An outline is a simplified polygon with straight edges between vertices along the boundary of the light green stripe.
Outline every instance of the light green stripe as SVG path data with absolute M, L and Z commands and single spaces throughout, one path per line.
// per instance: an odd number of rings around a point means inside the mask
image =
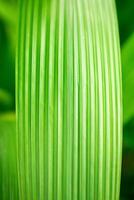
M 24 9 L 22 13 L 23 18 L 20 22 L 21 36 L 19 33 L 19 41 L 23 40 L 18 47 L 17 96 L 17 117 L 19 137 L 19 167 L 20 177 L 21 199 L 34 200 L 91 200 L 119 200 L 121 163 L 122 133 L 122 96 L 119 40 L 114 0 L 94 0 L 67 0 L 50 0 L 34 0 L 31 4 L 31 0 L 23 0 Z

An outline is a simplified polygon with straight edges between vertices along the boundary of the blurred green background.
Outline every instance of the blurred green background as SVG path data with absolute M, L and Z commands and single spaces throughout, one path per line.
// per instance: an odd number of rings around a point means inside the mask
M 11 191 L 10 186 L 11 183 L 12 187 L 17 184 L 17 180 L 15 179 L 16 169 L 16 164 L 12 161 L 15 159 L 13 153 L 13 149 L 15 152 L 15 134 L 13 134 L 15 127 L 15 61 L 15 50 L 17 34 L 17 22 L 18 4 L 17 0 L 0 0 L 0 194 L 3 194 L 4 190 L 8 188 L 9 189 L 9 193 L 6 192 L 7 198 L 15 193 L 17 200 L 17 191 Z M 124 115 L 123 136 L 124 134 L 123 143 L 123 162 L 122 169 L 121 192 L 121 200 L 134 200 L 134 0 L 116 0 L 117 10 L 119 24 L 121 47 L 122 62 L 123 80 L 123 103 Z M 11 177 L 10 185 L 8 182 L 6 172 L 11 170 L 12 169 Z M 11 162 L 5 165 L 3 160 L 8 157 L 12 157 Z M 8 146 L 11 151 L 2 150 Z M 2 200 L 6 197 L 1 197 Z

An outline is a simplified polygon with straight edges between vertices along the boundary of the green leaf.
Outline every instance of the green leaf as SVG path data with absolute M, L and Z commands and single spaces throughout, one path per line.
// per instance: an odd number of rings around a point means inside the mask
M 17 60 L 16 75 L 17 105 L 17 121 L 19 160 L 18 161 L 19 168 L 20 200 L 40 199 L 53 200 L 106 200 L 119 200 L 122 148 L 122 89 L 119 38 L 114 0 L 20 0 L 20 9 Z
M 15 115 L 10 113 L 2 116 L 0 116 L 0 199 L 3 200 L 18 200 L 18 190 L 17 171 L 17 161 L 16 142 L 16 135 Z
M 134 87 L 134 33 L 125 44 L 122 49 L 122 56 L 123 74 L 123 92 L 124 110 L 124 123 L 127 123 L 134 115 L 134 91 L 133 93 Z

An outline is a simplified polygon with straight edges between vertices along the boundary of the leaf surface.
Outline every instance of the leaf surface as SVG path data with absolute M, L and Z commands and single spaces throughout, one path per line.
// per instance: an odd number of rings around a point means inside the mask
M 16 76 L 17 104 L 17 125 L 19 158 L 18 162 L 19 166 L 19 179 L 21 187 L 20 195 L 21 200 L 28 199 L 52 200 L 119 200 L 122 147 L 122 86 L 120 56 L 119 37 L 114 0 L 35 0 L 20 0 L 20 7 Z

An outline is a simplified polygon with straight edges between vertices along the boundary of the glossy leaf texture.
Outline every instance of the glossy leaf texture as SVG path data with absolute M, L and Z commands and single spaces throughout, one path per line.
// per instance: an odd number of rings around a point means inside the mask
M 119 200 L 122 149 L 122 94 L 120 53 L 118 27 L 116 15 L 115 2 L 112 0 L 20 0 L 20 8 L 18 42 L 16 80 L 17 100 L 18 152 L 19 183 L 20 195 L 20 200 L 109 200 Z

